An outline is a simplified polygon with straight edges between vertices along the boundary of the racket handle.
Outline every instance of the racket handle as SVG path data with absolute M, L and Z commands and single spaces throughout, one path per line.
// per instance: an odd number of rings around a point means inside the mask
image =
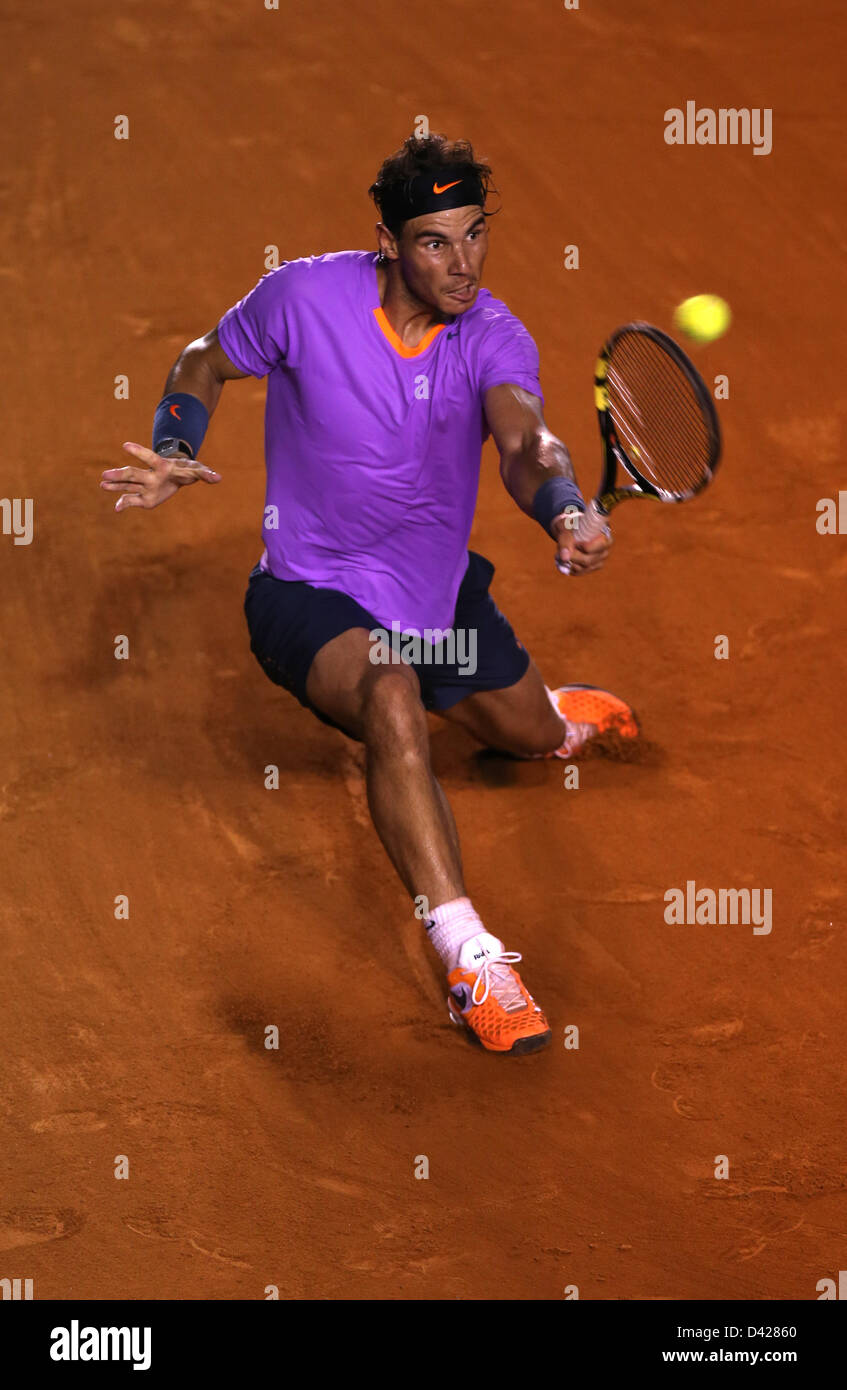
M 597 503 L 595 498 L 589 502 L 587 509 L 580 517 L 575 530 L 575 539 L 580 542 L 589 542 L 608 530 L 608 513 L 602 512 Z
M 580 515 L 574 534 L 576 542 L 589 542 L 604 533 L 608 533 L 608 514 L 602 511 L 598 505 L 595 499 L 591 499 L 584 513 Z M 562 564 L 556 555 L 555 562 L 561 574 L 570 574 L 571 570 L 570 563 Z

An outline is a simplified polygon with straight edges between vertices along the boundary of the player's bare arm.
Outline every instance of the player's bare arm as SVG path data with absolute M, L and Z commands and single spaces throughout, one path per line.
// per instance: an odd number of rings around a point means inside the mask
M 554 476 L 576 483 L 568 448 L 545 425 L 540 398 L 511 382 L 492 387 L 485 393 L 484 406 L 487 421 L 500 455 L 500 470 L 503 483 L 520 509 L 530 516 L 535 516 L 533 505 L 539 489 Z M 572 516 L 562 515 L 550 524 L 558 545 L 557 556 L 563 563 L 570 560 L 573 575 L 585 574 L 601 568 L 611 545 L 610 536 L 602 535 L 587 543 L 576 542 Z
M 192 457 L 190 445 L 180 439 L 180 424 L 175 416 L 173 427 L 173 448 L 160 453 L 136 442 L 126 442 L 122 447 L 138 460 L 138 464 L 105 470 L 101 477 L 100 488 L 121 493 L 114 509 L 121 512 L 131 507 L 151 509 L 172 497 L 179 489 L 198 481 L 214 484 L 221 480 L 221 475 Z M 219 401 L 224 382 L 248 376 L 230 361 L 219 342 L 217 328 L 187 345 L 172 368 L 165 384 L 164 399 L 181 394 L 197 398 L 210 419 Z

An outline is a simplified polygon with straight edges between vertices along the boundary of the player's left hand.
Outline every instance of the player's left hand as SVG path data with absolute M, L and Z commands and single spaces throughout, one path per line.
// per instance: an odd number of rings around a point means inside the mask
M 584 575 L 600 569 L 605 562 L 612 544 L 612 538 L 610 530 L 587 542 L 577 542 L 575 530 L 568 525 L 565 519 L 558 519 L 552 523 L 558 545 L 556 559 L 560 565 L 569 564 L 569 573 L 574 576 Z

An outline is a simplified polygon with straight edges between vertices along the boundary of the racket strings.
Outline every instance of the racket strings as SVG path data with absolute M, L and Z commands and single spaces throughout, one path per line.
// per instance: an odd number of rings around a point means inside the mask
M 636 467 L 661 490 L 677 493 L 688 493 L 700 486 L 708 472 L 710 453 L 708 432 L 697 397 L 681 372 L 670 377 L 663 363 L 663 378 L 660 382 L 645 372 L 636 375 L 628 364 L 625 378 L 615 369 L 610 371 L 609 408 L 627 453 Z
M 624 449 L 636 469 L 660 491 L 679 496 L 690 496 L 708 480 L 716 456 L 714 436 L 696 390 L 682 366 L 654 339 L 638 332 L 624 333 L 615 343 L 607 366 L 606 381 L 610 414 Z
M 696 489 L 707 475 L 708 444 L 707 431 L 698 429 L 690 424 L 684 412 L 678 412 L 676 427 L 671 434 L 667 427 L 670 410 L 666 401 L 658 395 L 653 401 L 642 391 L 640 410 L 623 397 L 616 399 L 610 392 L 610 410 L 626 452 L 636 468 L 662 491 L 687 494 Z M 657 419 L 664 422 L 660 431 L 654 423 Z
M 696 398 L 685 399 L 669 404 L 666 391 L 660 391 L 648 383 L 638 386 L 637 405 L 630 390 L 619 386 L 610 392 L 610 409 L 627 452 L 637 468 L 661 489 L 686 492 L 699 484 L 708 465 L 708 435 Z

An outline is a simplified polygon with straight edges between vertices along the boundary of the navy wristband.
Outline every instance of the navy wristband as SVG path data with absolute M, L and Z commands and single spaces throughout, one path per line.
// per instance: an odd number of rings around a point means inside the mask
M 543 483 L 534 496 L 532 506 L 533 516 L 550 536 L 552 521 L 568 507 L 574 507 L 581 512 L 585 511 L 586 505 L 579 488 L 575 482 L 562 476 L 556 476 Z
M 196 457 L 208 427 L 209 417 L 207 409 L 197 397 L 186 393 L 168 393 L 159 403 L 154 418 L 152 445 L 154 452 L 166 441 L 178 440 L 189 448 L 192 458 Z

